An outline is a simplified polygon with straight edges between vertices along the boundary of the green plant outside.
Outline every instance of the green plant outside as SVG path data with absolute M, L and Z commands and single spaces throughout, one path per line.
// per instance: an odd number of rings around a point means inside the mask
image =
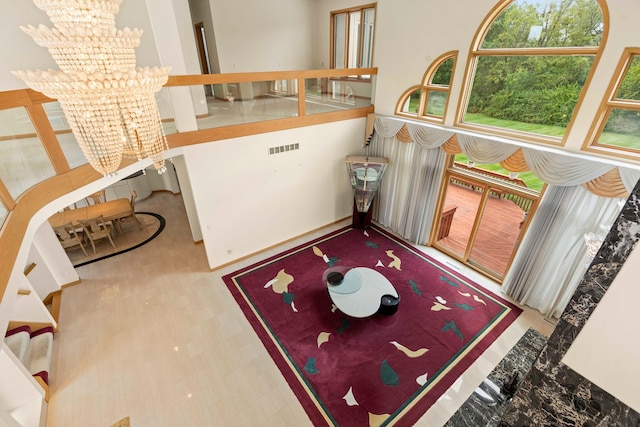
M 550 136 L 562 137 L 566 129 L 560 126 L 526 123 L 508 120 L 497 119 L 478 113 L 468 113 L 464 116 L 466 122 L 506 129 L 510 129 Z M 622 147 L 640 150 L 640 134 L 634 133 L 625 133 L 606 131 L 606 126 L 604 131 L 602 132 L 597 143 L 618 147 Z
M 521 122 L 510 120 L 499 119 L 491 117 L 478 113 L 466 113 L 464 120 L 466 122 L 483 125 L 506 129 L 510 129 L 518 131 L 557 137 L 562 137 L 566 131 L 566 127 L 551 125 L 547 125 Z
M 420 100 L 421 92 L 422 91 L 418 90 L 413 93 L 412 93 L 410 97 L 409 102 L 408 112 L 412 113 L 417 114 Z
M 633 149 L 637 151 L 640 150 L 640 135 L 630 135 L 608 132 L 604 131 L 601 135 L 598 140 L 598 144 L 608 145 L 616 147 L 620 147 L 629 148 Z

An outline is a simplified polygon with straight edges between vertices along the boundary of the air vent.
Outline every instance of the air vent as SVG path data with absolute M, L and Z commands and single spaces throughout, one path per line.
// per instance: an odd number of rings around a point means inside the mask
M 273 147 L 269 147 L 269 155 L 279 154 L 282 153 L 297 150 L 300 148 L 298 143 L 294 143 L 296 144 L 291 144 Z

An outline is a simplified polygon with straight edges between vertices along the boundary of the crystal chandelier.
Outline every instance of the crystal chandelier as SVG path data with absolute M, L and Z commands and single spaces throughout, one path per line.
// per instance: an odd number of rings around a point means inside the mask
M 142 30 L 125 28 L 119 31 L 115 26 L 115 17 L 123 0 L 33 0 L 36 6 L 47 13 L 55 27 L 20 27 L 39 45 L 47 48 L 61 70 L 14 71 L 28 86 L 58 101 L 83 152 L 94 169 L 106 176 L 117 171 L 123 158 L 145 159 L 150 158 L 159 174 L 166 171 L 164 153 L 168 146 L 162 126 L 155 95 L 167 81 L 170 67 L 136 68 L 135 48 L 139 46 Z
M 592 262 L 599 249 L 603 242 L 605 236 L 602 234 L 597 234 L 592 232 L 588 232 L 590 233 L 584 234 L 584 239 L 587 251 L 587 266 Z
M 589 232 L 584 235 L 584 240 L 586 247 L 587 251 L 587 261 L 586 263 L 588 267 L 595 257 L 607 235 L 611 227 L 601 224 L 599 228 L 603 231 L 599 233 Z

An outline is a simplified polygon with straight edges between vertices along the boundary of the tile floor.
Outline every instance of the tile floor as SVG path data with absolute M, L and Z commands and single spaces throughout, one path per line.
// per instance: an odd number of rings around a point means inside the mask
M 66 427 L 109 426 L 125 417 L 130 417 L 132 427 L 225 426 L 303 426 L 311 424 L 306 414 L 223 283 L 222 276 L 265 257 L 347 224 L 345 221 L 218 271 L 211 272 L 207 264 L 203 245 L 195 245 L 192 240 L 181 196 L 167 193 L 156 193 L 137 204 L 139 210 L 160 213 L 167 221 L 166 228 L 155 240 L 133 251 L 78 268 L 82 283 L 65 289 L 63 293 L 59 329 L 54 340 L 54 356 L 50 382 L 51 396 L 48 407 L 48 427 Z M 417 425 L 433 427 L 443 425 L 530 326 L 549 336 L 553 327 L 535 311 L 526 310 L 519 318 L 460 378 L 441 399 L 426 412 Z M 463 271 L 471 279 L 495 292 L 500 292 L 497 285 L 429 248 L 424 248 L 425 252 Z

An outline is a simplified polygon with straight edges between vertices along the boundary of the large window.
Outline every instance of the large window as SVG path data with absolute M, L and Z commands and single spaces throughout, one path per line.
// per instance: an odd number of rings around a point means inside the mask
M 360 7 L 335 11 L 331 13 L 331 68 L 339 69 L 344 68 L 369 68 L 372 64 L 372 59 L 375 17 L 375 4 L 371 4 Z
M 634 158 L 640 158 L 640 48 L 628 48 L 625 52 L 618 66 L 617 72 L 609 89 L 609 95 L 600 110 L 601 116 L 595 122 L 591 134 L 591 149 L 608 152 Z
M 574 113 L 581 100 L 583 90 L 589 79 L 606 30 L 605 16 L 597 0 L 516 0 L 506 2 L 490 16 L 477 38 L 471 54 L 468 81 L 473 82 L 462 98 L 457 119 L 457 125 L 534 140 L 560 144 L 572 121 Z

